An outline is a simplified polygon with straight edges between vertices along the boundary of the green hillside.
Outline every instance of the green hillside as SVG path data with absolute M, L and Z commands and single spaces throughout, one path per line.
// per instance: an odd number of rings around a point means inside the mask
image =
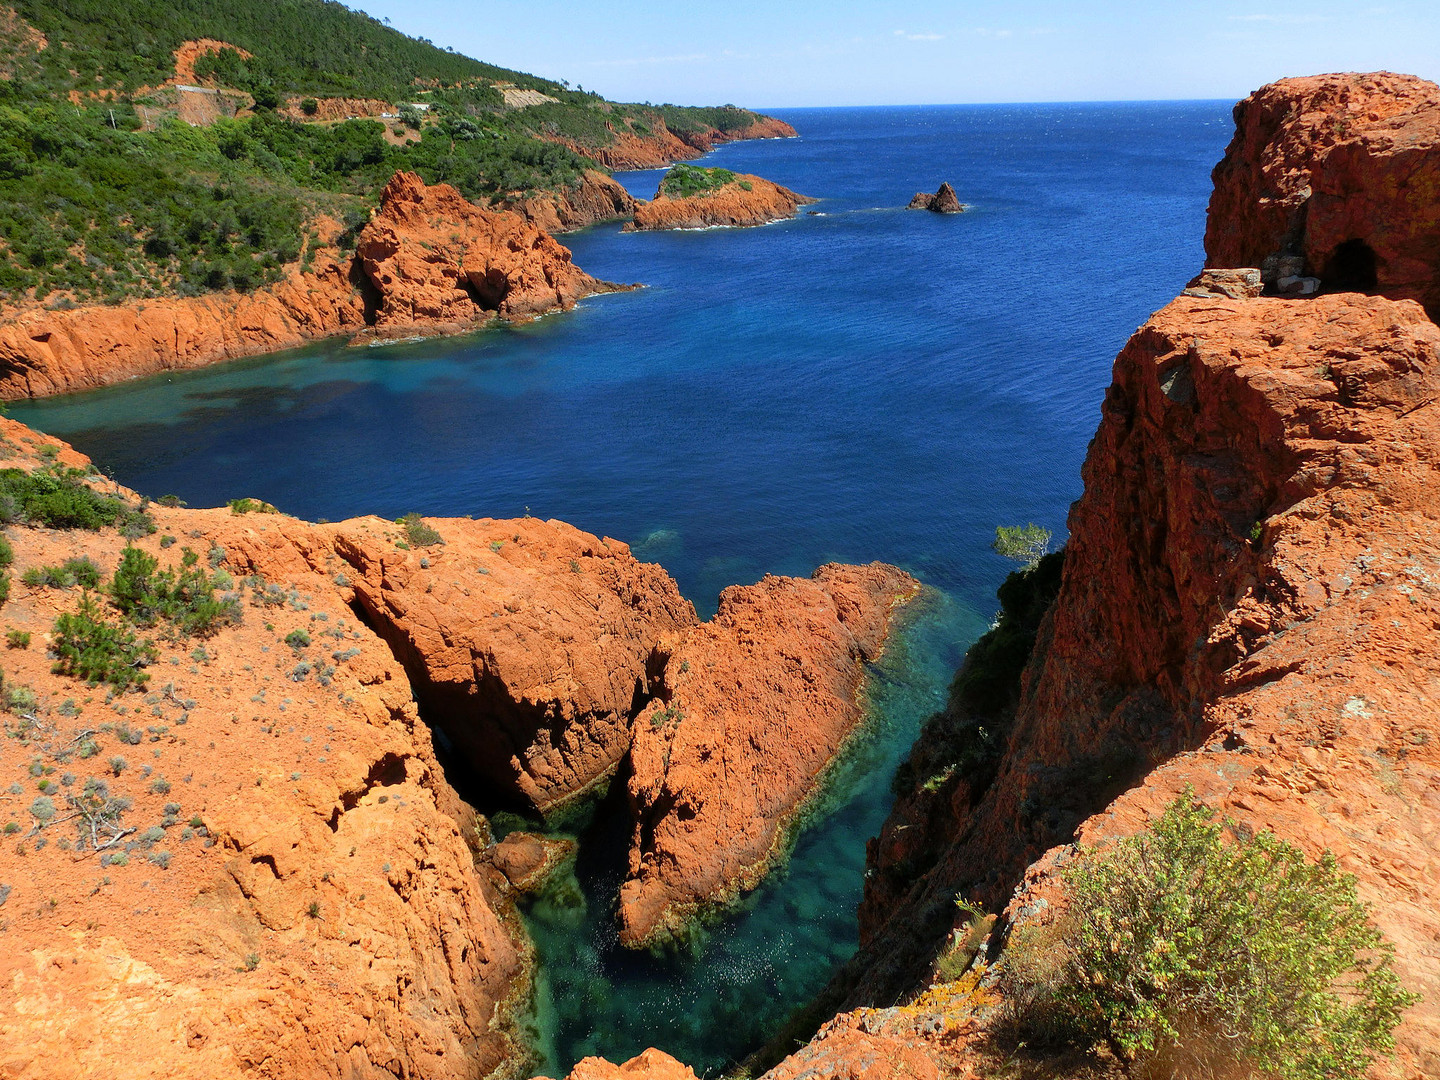
M 259 287 L 308 257 L 316 215 L 327 214 L 354 229 L 366 218 L 384 182 L 397 169 L 417 170 L 428 182 L 448 181 L 475 200 L 570 187 L 595 163 L 574 150 L 607 147 L 620 129 L 643 137 L 669 129 L 682 135 L 746 127 L 758 114 L 731 106 L 703 109 L 614 103 L 555 81 L 497 67 L 404 35 L 333 0 L 13 0 L 14 17 L 0 6 L 0 299 L 57 304 Z M 221 93 L 208 96 L 175 90 L 175 50 L 201 38 L 233 45 L 196 59 L 194 78 Z M 387 101 L 391 118 L 324 120 L 323 100 L 332 97 Z M 556 100 L 528 107 L 507 108 L 495 82 L 540 92 Z M 199 101 L 214 111 L 192 126 L 184 110 Z

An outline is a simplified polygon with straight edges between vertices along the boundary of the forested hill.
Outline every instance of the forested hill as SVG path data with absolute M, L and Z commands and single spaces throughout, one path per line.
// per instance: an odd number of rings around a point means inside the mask
M 353 234 L 389 176 L 400 168 L 455 185 L 476 201 L 573 186 L 621 143 L 675 156 L 693 146 L 741 133 L 764 118 L 734 106 L 702 109 L 615 103 L 562 82 L 504 69 L 406 35 L 332 0 L 8 0 L 0 0 L 0 302 L 62 304 L 257 287 L 277 278 L 314 248 L 322 220 L 342 220 Z

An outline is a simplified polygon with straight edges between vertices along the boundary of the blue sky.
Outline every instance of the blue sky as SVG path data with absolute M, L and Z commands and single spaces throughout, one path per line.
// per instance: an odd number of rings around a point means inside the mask
M 355 5 L 403 30 L 484 60 L 585 86 L 613 99 L 691 104 L 732 102 L 756 107 L 1237 97 L 1277 77 L 1328 71 L 1387 69 L 1440 78 L 1440 2 L 1430 0 L 1379 3 L 1294 0 L 1282 4 L 1235 0 L 1127 0 L 941 3 L 937 4 L 818 0 L 640 3 L 504 2 L 473 6 L 454 0 L 361 0 Z

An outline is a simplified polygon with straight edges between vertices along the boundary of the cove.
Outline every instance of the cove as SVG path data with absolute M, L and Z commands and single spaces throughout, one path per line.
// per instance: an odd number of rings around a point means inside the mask
M 540 952 L 547 1068 L 559 1072 L 587 1052 L 620 1059 L 650 1044 L 712 1071 L 741 1056 L 813 992 L 854 945 L 854 909 L 863 885 L 863 847 L 887 809 L 889 776 L 971 640 L 985 628 L 1007 565 L 987 549 L 996 524 L 1036 521 L 1063 535 L 1065 509 L 1080 490 L 1079 468 L 1118 347 L 1151 310 L 1170 300 L 1199 266 L 1208 175 L 1230 132 L 1227 102 L 781 111 L 801 139 L 722 146 L 705 163 L 756 173 L 823 201 L 792 222 L 745 231 L 622 234 L 610 225 L 565 237 L 579 265 L 601 278 L 645 283 L 645 290 L 594 298 L 573 312 L 469 337 L 352 350 L 341 342 L 12 407 L 14 418 L 68 440 L 122 482 L 152 496 L 173 493 L 198 506 L 256 495 L 302 517 L 337 519 L 362 513 L 553 517 L 630 542 L 638 556 L 663 563 L 706 617 L 720 589 L 772 572 L 806 574 L 826 560 L 896 562 L 941 593 L 901 636 L 872 682 L 873 734 L 853 749 L 784 872 L 752 896 L 745 911 L 714 928 L 696 955 L 663 959 L 615 955 L 605 939 L 616 878 L 604 821 L 587 833 L 575 890 L 548 898 L 530 913 Z M 972 210 L 949 218 L 899 208 L 947 179 Z M 621 175 L 637 194 L 652 195 L 659 174 Z

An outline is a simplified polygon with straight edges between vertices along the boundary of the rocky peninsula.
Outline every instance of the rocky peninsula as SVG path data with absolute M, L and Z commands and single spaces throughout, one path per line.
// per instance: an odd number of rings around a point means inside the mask
M 679 164 L 662 181 L 653 200 L 637 204 L 627 231 L 667 230 L 757 226 L 794 218 L 799 207 L 819 201 L 757 176 L 736 173 L 725 169 L 709 169 Z

